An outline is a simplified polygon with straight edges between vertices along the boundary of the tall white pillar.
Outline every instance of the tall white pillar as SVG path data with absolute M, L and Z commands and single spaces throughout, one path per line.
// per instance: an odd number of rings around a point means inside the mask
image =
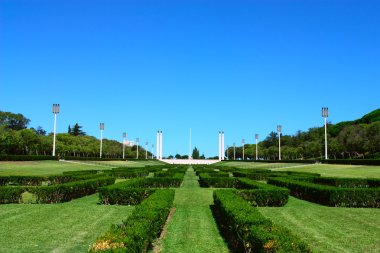
M 163 144 L 163 140 L 162 131 L 160 131 L 160 159 L 164 158 L 162 156 Z
M 156 147 L 156 159 L 160 160 L 158 159 L 160 159 L 159 151 L 160 147 L 160 142 L 159 131 L 157 131 Z
M 222 131 L 222 138 L 221 153 L 221 159 L 224 160 L 225 160 L 224 149 L 225 146 L 224 141 L 224 131 Z
M 219 131 L 218 134 L 218 159 L 220 162 L 221 158 L 221 131 Z

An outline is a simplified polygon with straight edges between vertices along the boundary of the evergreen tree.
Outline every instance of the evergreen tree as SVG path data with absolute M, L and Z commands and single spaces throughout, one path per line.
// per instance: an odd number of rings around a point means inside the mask
M 195 147 L 193 150 L 192 154 L 192 158 L 195 159 L 199 159 L 200 155 L 199 154 L 199 150 Z
M 70 124 L 68 127 L 68 134 L 72 134 L 72 130 Z
M 82 126 L 81 126 L 77 123 L 76 123 L 73 128 L 72 131 L 72 133 L 71 134 L 75 136 L 84 136 L 87 134 L 82 130 Z

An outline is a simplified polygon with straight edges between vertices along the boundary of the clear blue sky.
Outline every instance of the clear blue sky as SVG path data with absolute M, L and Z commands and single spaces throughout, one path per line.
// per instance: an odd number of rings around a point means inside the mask
M 38 1 L 0 0 L 0 110 L 21 113 L 32 120 L 31 126 L 41 126 L 49 132 L 53 130 L 53 115 L 50 110 L 53 103 L 61 103 L 61 112 L 58 116 L 58 132 L 66 132 L 69 124 L 79 123 L 88 134 L 99 137 L 99 122 L 105 122 L 104 138 L 121 140 L 123 131 L 127 132 L 128 139 L 139 137 L 143 141 L 155 142 L 155 131 L 163 129 L 163 154 L 188 153 L 188 131 L 192 128 L 194 145 L 208 156 L 217 155 L 219 129 L 225 130 L 226 146 L 245 138 L 247 143 L 253 143 L 254 133 L 259 133 L 261 140 L 280 123 L 285 134 L 293 134 L 297 131 L 323 125 L 320 107 L 329 106 L 332 122 L 355 119 L 380 107 L 380 1 L 303 1 L 299 0 L 279 1 L 145 1 L 141 0 L 129 1 Z

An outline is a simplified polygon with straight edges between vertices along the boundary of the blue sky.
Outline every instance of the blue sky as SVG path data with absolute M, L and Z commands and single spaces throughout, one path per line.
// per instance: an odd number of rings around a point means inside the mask
M 88 134 L 99 137 L 99 122 L 105 122 L 104 138 L 121 140 L 124 130 L 129 140 L 139 137 L 141 141 L 155 142 L 155 132 L 160 128 L 163 132 L 163 154 L 188 153 L 188 133 L 191 126 L 193 135 L 193 144 L 208 156 L 218 155 L 218 130 L 224 130 L 226 146 L 243 139 L 252 144 L 255 133 L 259 133 L 261 140 L 280 123 L 285 134 L 293 134 L 297 131 L 322 125 L 321 107 L 328 105 L 332 122 L 355 119 L 379 107 L 380 73 L 380 1 L 303 1 L 299 0 L 267 1 L 94 1 L 36 1 L 0 0 L 0 110 L 22 113 L 32 120 L 31 126 L 41 126 L 51 133 L 53 126 L 52 103 L 61 103 L 61 112 L 58 116 L 58 132 L 66 132 L 69 124 L 79 123 Z

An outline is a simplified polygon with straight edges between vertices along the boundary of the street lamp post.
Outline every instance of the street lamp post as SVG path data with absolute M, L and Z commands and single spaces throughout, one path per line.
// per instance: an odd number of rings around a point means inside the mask
M 233 145 L 233 149 L 234 153 L 233 151 L 234 157 L 233 155 L 235 161 L 236 159 L 236 145 L 234 141 Z
M 55 156 L 56 146 L 56 123 L 57 115 L 60 111 L 60 104 L 53 104 L 52 113 L 53 111 L 54 117 L 54 125 L 53 142 L 53 147 L 52 156 Z
M 154 152 L 153 154 L 154 147 L 154 144 L 152 144 L 151 148 L 152 148 L 151 152 L 152 154 L 151 156 L 153 160 L 154 156 Z
M 227 144 L 227 160 L 229 160 L 229 146 Z
M 245 144 L 245 140 L 243 138 L 242 141 L 242 158 L 244 162 L 245 158 L 245 148 L 244 150 L 245 146 L 244 148 Z
M 100 123 L 100 158 L 102 158 L 102 141 L 103 137 L 104 123 Z
M 140 158 L 139 157 L 139 138 L 136 138 L 136 142 L 137 150 L 136 159 Z
M 281 125 L 277 125 L 277 130 L 279 137 L 279 160 L 281 160 L 281 137 L 282 127 Z
M 148 142 L 146 142 L 145 144 L 146 146 L 146 150 L 145 148 L 146 152 L 146 161 L 148 158 Z
M 328 107 L 322 107 L 322 117 L 324 117 L 325 131 L 325 158 L 327 161 L 328 157 L 327 142 L 327 119 L 329 115 L 329 112 Z
M 255 134 L 256 146 L 256 160 L 258 160 L 258 143 L 259 135 L 257 134 Z
M 127 133 L 123 132 L 123 159 L 125 159 L 125 144 L 126 134 Z

